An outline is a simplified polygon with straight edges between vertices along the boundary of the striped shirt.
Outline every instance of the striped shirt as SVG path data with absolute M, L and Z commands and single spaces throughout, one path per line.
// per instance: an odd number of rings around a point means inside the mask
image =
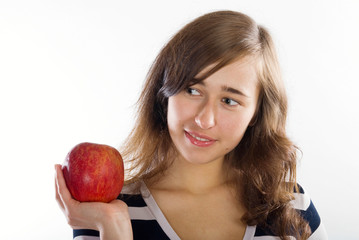
M 131 219 L 134 240 L 163 240 L 167 239 L 176 240 L 181 240 L 168 222 L 144 183 L 142 183 L 139 194 L 133 194 L 129 186 L 125 187 L 118 199 L 124 201 L 128 206 L 129 212 Z M 324 240 L 328 239 L 325 229 L 317 212 L 312 202 L 307 193 L 300 186 L 299 193 L 294 193 L 295 198 L 292 202 L 293 207 L 299 211 L 304 219 L 308 221 L 312 232 L 310 240 Z M 280 239 L 271 230 L 258 226 L 247 226 L 243 240 L 275 240 Z M 73 231 L 74 240 L 100 240 L 98 231 L 86 229 Z

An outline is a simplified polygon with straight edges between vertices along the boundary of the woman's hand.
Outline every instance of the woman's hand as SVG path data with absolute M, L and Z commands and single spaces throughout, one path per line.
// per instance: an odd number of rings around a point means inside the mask
M 66 185 L 61 168 L 61 165 L 55 165 L 56 175 L 55 179 L 56 199 L 61 209 L 64 213 L 68 223 L 73 229 L 91 229 L 100 231 L 100 235 L 101 239 L 132 239 L 132 231 L 130 218 L 127 205 L 123 201 L 115 200 L 109 203 L 95 202 L 80 202 L 72 198 L 72 197 L 66 186 Z

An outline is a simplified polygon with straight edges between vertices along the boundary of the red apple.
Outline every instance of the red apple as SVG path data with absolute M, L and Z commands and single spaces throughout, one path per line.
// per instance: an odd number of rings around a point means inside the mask
M 69 152 L 62 167 L 63 174 L 68 188 L 72 196 L 77 200 L 83 202 L 109 202 L 117 198 L 121 191 L 124 181 L 124 167 L 122 158 L 119 152 L 114 148 L 110 146 L 85 142 L 77 145 Z

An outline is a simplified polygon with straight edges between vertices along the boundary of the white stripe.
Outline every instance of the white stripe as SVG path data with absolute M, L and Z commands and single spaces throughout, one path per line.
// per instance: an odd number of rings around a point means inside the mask
M 280 240 L 280 238 L 279 237 L 271 236 L 259 236 L 257 237 L 252 238 L 255 240 Z
M 155 220 L 155 218 L 153 214 L 151 212 L 148 207 L 130 207 L 128 208 L 131 219 L 132 220 Z
M 257 236 L 259 237 L 254 237 L 254 240 L 280 240 L 280 237 L 272 236 Z M 292 236 L 289 236 L 289 239 L 292 240 L 296 240 L 296 238 Z
M 307 210 L 310 205 L 311 199 L 310 201 L 310 197 L 307 194 L 295 193 L 294 194 L 295 199 L 290 202 L 292 204 L 293 208 L 300 210 Z
M 257 226 L 249 226 L 247 225 L 244 237 L 243 236 L 243 240 L 253 240 L 253 237 L 255 233 L 256 227 Z
M 73 239 L 75 240 L 100 240 L 100 238 L 95 236 L 78 236 Z

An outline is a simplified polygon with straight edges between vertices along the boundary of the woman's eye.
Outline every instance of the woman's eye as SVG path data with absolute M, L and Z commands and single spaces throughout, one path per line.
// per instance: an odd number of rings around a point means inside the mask
M 224 98 L 223 100 L 222 98 L 222 103 L 223 101 L 226 105 L 233 106 L 239 105 L 240 104 L 236 101 L 232 99 L 228 98 Z
M 197 96 L 201 94 L 195 89 L 193 88 L 187 88 L 187 93 L 191 95 Z

